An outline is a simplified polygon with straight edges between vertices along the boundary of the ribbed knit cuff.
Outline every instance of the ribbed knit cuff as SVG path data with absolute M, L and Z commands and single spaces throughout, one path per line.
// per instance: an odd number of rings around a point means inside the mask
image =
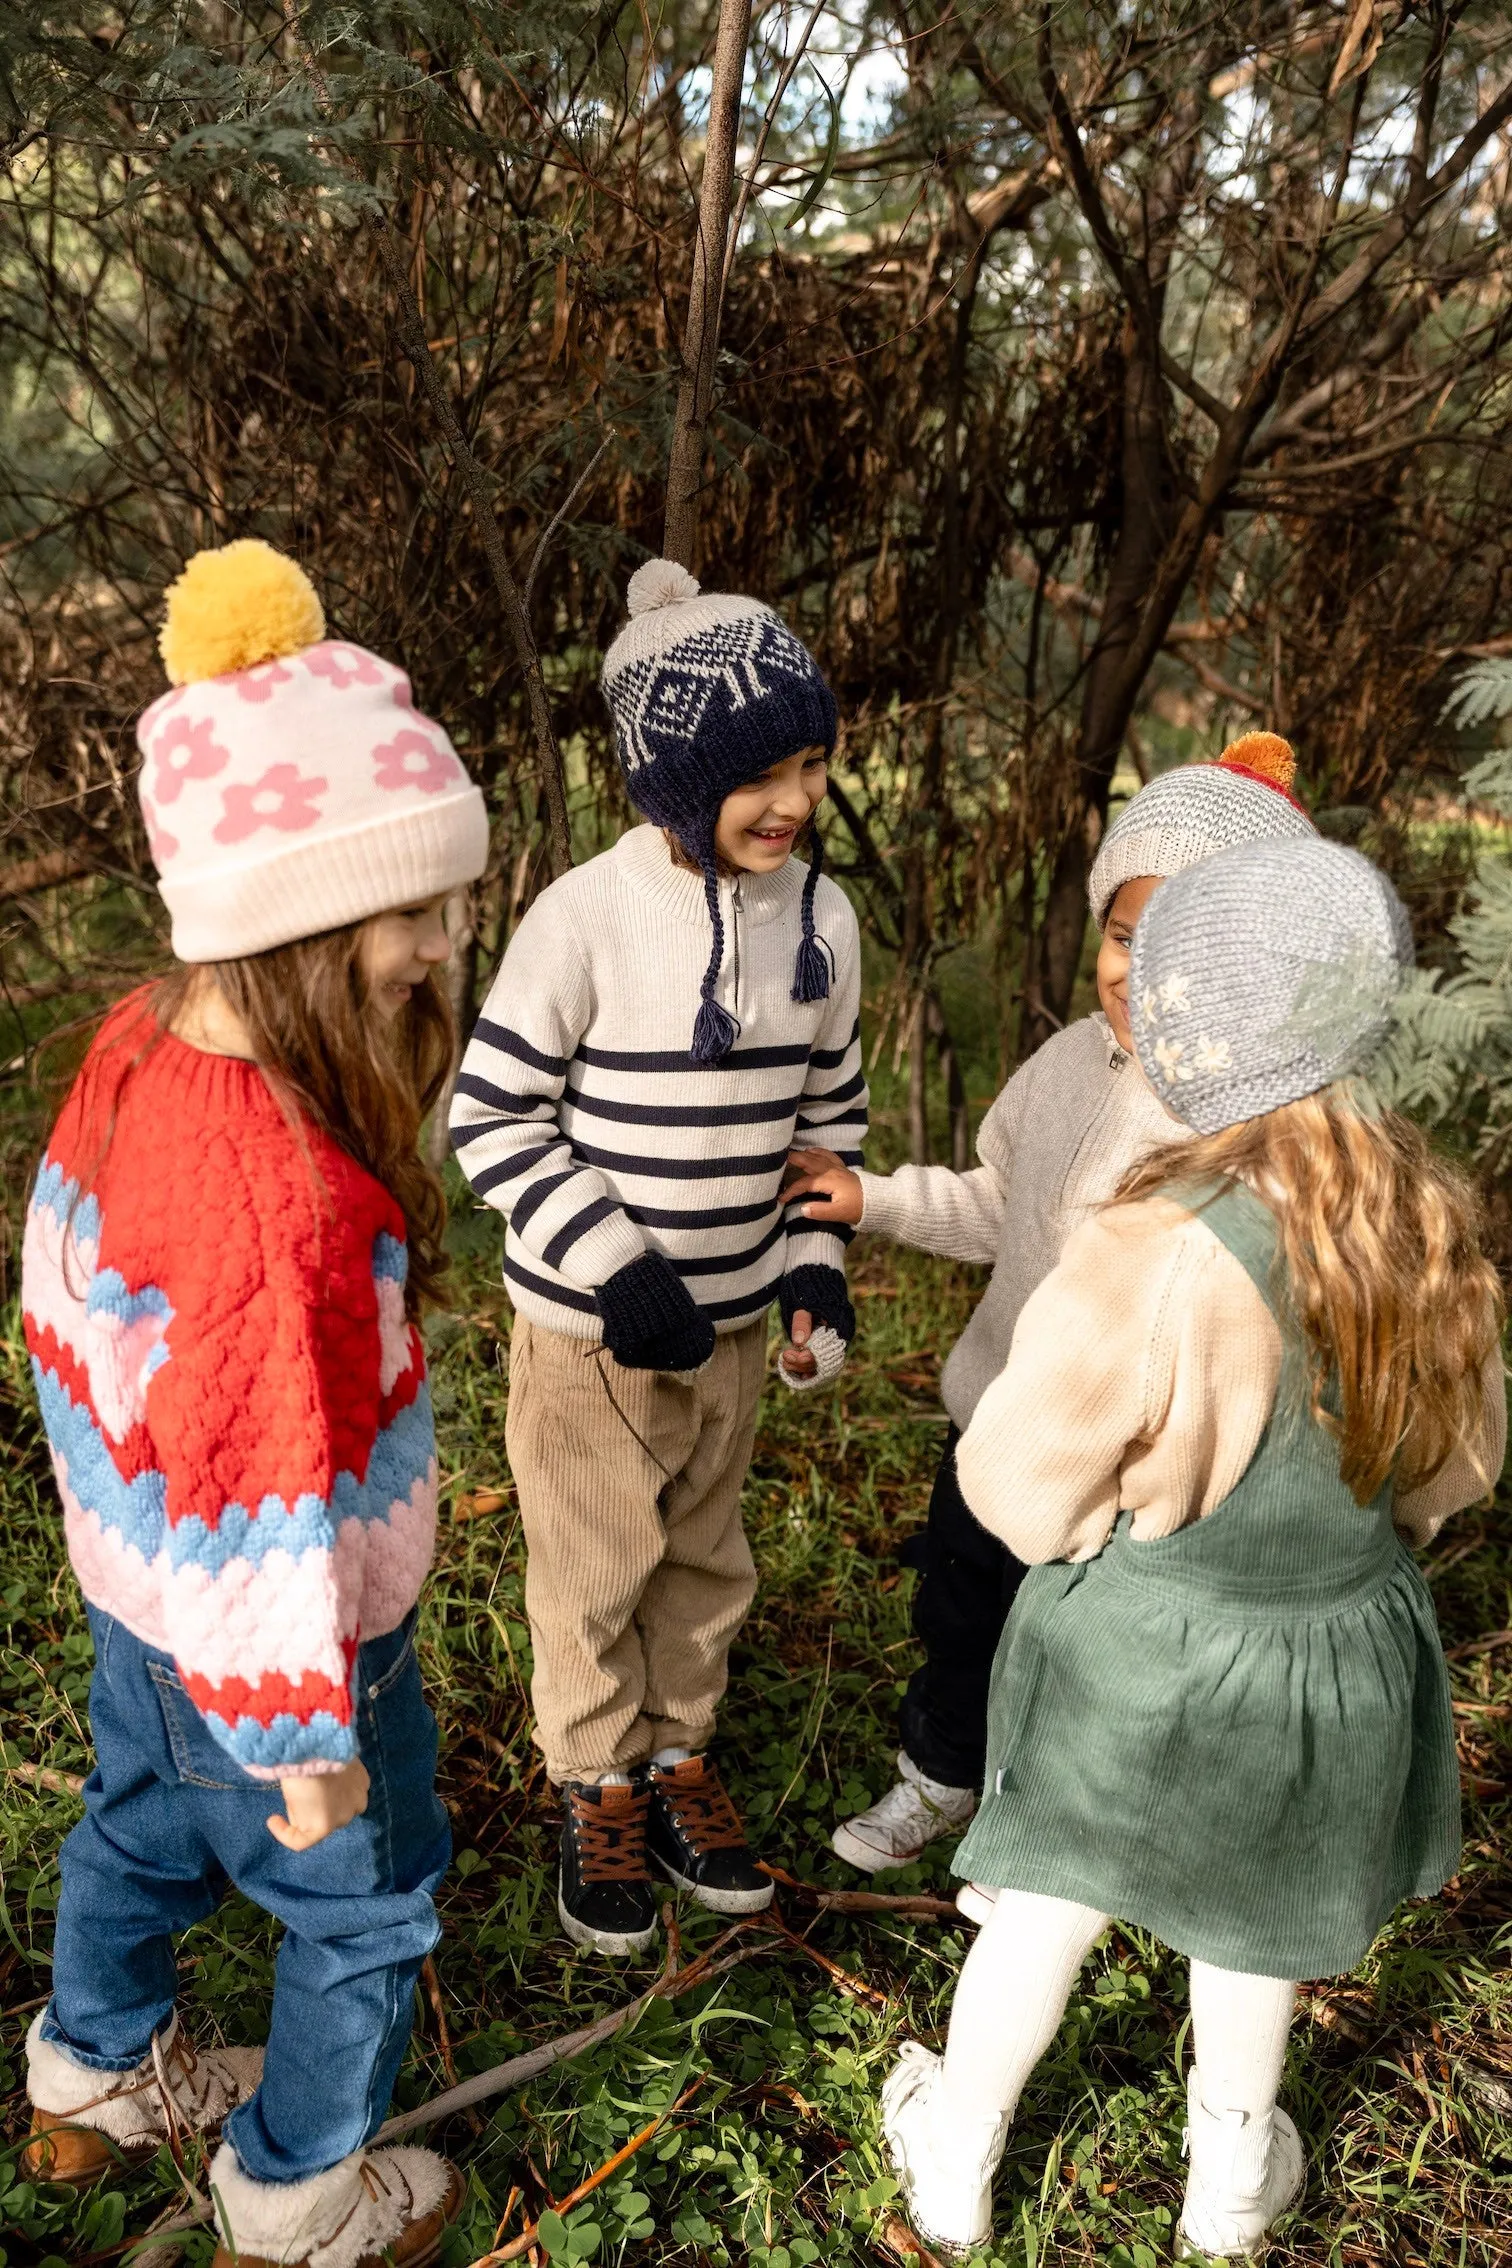
M 807 1351 L 813 1355 L 816 1367 L 813 1375 L 803 1376 L 792 1374 L 779 1357 L 777 1368 L 780 1379 L 792 1392 L 806 1392 L 827 1384 L 840 1375 L 845 1363 L 847 1348 L 846 1343 L 833 1328 L 826 1324 L 819 1324 L 807 1343 Z
M 697 1370 L 714 1355 L 715 1328 L 692 1299 L 672 1263 L 661 1253 L 649 1252 L 616 1272 L 594 1294 L 602 1320 L 604 1342 L 615 1359 L 626 1367 L 666 1371 Z
M 778 1302 L 784 1325 L 791 1337 L 793 1317 L 800 1311 L 808 1312 L 815 1327 L 826 1324 L 848 1345 L 857 1332 L 855 1312 L 847 1292 L 845 1277 L 840 1270 L 822 1265 L 802 1264 L 780 1277 L 777 1289 Z
M 857 1226 L 859 1231 L 901 1239 L 906 1233 L 905 1218 L 908 1208 L 900 1199 L 891 1175 L 874 1173 L 858 1167 L 855 1174 L 862 1187 L 862 1214 Z

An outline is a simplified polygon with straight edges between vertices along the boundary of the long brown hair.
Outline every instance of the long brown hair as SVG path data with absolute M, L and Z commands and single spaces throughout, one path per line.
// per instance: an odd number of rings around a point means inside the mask
M 1310 1097 L 1182 1147 L 1175 1163 L 1167 1149 L 1127 1173 L 1113 1201 L 1134 1202 L 1172 1184 L 1240 1181 L 1265 1202 L 1276 1217 L 1292 1309 L 1310 1354 L 1311 1412 L 1341 1443 L 1341 1476 L 1359 1503 L 1368 1503 L 1392 1475 L 1404 1491 L 1433 1479 L 1459 1445 L 1474 1440 L 1481 1427 L 1484 1362 L 1498 1342 L 1504 1303 L 1498 1278 L 1480 1248 L 1480 1204 L 1468 1179 L 1435 1152 L 1414 1124 L 1378 1106 L 1356 1082 L 1339 1082 Z M 1331 1383 L 1337 1391 L 1338 1415 L 1324 1405 Z
M 90 1111 L 100 1137 L 88 1179 L 92 1179 L 110 1143 L 126 1080 L 168 1034 L 198 986 L 210 976 L 245 1027 L 257 1066 L 297 1134 L 313 1123 L 390 1192 L 404 1215 L 408 1253 L 406 1305 L 412 1320 L 437 1300 L 449 1262 L 444 1246 L 446 1203 L 440 1179 L 418 1154 L 419 1129 L 444 1088 L 455 1055 L 456 1033 L 450 999 L 432 972 L 390 1024 L 365 1001 L 359 958 L 362 922 L 240 959 L 195 966 L 178 965 L 150 989 L 156 1028 L 142 1040 L 140 1022 L 131 1022 L 94 1062 Z M 310 1168 L 319 1186 L 318 1164 L 311 1152 Z M 128 1035 L 142 1042 L 128 1052 Z

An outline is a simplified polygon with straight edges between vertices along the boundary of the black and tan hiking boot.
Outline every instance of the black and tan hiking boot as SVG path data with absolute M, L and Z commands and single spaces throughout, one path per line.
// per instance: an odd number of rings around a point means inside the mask
M 655 1897 L 648 1870 L 646 1840 L 651 1795 L 643 1773 L 638 1772 L 629 1784 L 563 1783 L 561 1790 L 564 1805 L 558 1904 L 561 1923 L 571 1941 L 619 1958 L 643 1950 L 655 1939 L 657 1922 Z
M 763 1911 L 771 1902 L 775 1884 L 756 1864 L 739 1817 L 712 1761 L 705 1754 L 674 1764 L 649 1766 L 650 1806 L 647 1847 L 651 1865 L 707 1909 L 727 1916 Z

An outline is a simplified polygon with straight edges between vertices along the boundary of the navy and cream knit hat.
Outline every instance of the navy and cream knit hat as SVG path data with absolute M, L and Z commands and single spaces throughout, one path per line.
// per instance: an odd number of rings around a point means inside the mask
M 1269 1113 L 1366 1068 L 1389 1034 L 1394 1000 L 1414 957 L 1408 918 L 1388 878 L 1359 853 L 1313 836 L 1309 839 L 1254 841 L 1221 850 L 1170 881 L 1153 897 L 1134 932 L 1129 982 L 1130 1011 L 1137 1057 L 1152 1088 L 1175 1116 L 1200 1135 L 1210 1135 Z
M 675 562 L 656 558 L 631 577 L 627 592 L 629 620 L 605 656 L 601 679 L 615 727 L 617 751 L 630 799 L 649 820 L 671 832 L 701 868 L 714 935 L 691 1047 L 692 1060 L 706 1064 L 724 1060 L 739 1033 L 736 1021 L 714 996 L 724 949 L 714 835 L 725 797 L 804 748 L 818 746 L 831 753 L 838 728 L 835 699 L 808 650 L 766 604 L 745 596 L 701 593 L 697 580 Z M 823 857 L 816 828 L 802 903 L 802 928 L 792 998 L 805 1002 L 828 997 L 829 961 L 814 928 L 814 897 Z

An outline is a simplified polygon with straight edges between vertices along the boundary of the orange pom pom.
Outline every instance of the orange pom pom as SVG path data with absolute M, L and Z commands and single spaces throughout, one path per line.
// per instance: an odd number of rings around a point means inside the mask
M 1263 731 L 1255 731 L 1243 735 L 1225 748 L 1218 760 L 1219 765 L 1256 774 L 1288 794 L 1292 790 L 1296 772 L 1296 758 L 1291 744 L 1279 735 Z

